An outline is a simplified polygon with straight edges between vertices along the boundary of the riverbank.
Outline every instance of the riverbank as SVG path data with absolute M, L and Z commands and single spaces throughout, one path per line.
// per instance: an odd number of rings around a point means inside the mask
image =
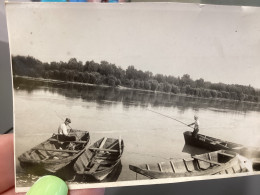
M 166 94 L 175 96 L 192 98 L 196 99 L 207 100 L 214 100 L 222 102 L 230 102 L 243 103 L 260 106 L 260 103 L 258 102 L 242 101 L 229 99 L 221 98 L 209 98 L 194 96 L 188 95 L 183 93 L 177 94 L 176 94 L 169 92 L 169 93 L 158 91 L 149 90 L 132 88 L 127 87 L 118 85 L 120 86 L 113 87 L 106 85 L 101 85 L 86 83 L 71 81 L 64 81 L 52 79 L 36 78 L 35 77 L 21 76 L 14 75 L 13 77 L 16 78 L 23 78 L 28 80 L 45 82 L 47 83 L 66 84 L 70 84 L 84 86 L 97 86 L 105 88 L 115 88 L 121 90 L 129 90 L 136 91 L 147 92 L 157 94 Z

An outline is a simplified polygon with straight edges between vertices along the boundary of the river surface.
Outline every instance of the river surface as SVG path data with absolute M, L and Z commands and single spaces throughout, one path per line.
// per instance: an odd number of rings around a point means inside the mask
M 185 145 L 183 136 L 183 132 L 192 129 L 176 121 L 150 111 L 151 110 L 167 115 L 188 124 L 193 122 L 194 113 L 199 116 L 200 126 L 200 133 L 210 136 L 246 145 L 255 146 L 260 146 L 260 106 L 256 104 L 195 98 L 137 90 L 112 88 L 99 86 L 85 86 L 60 82 L 50 82 L 36 81 L 20 78 L 14 78 L 15 128 L 15 135 L 16 147 L 15 145 L 16 158 L 24 152 L 49 138 L 53 133 L 57 133 L 57 129 L 60 123 L 67 117 L 71 119 L 71 127 L 77 129 L 86 130 L 90 132 L 91 140 L 92 143 L 103 137 L 109 137 L 118 138 L 120 135 L 124 141 L 125 146 L 122 158 L 122 169 L 117 179 L 118 181 L 135 180 L 137 175 L 128 169 L 129 164 L 141 164 L 167 161 L 169 159 L 185 158 L 190 156 L 190 153 L 198 153 L 205 152 L 200 149 L 190 147 Z M 25 175 L 19 166 L 18 160 L 17 163 L 17 186 L 28 186 L 34 181 L 37 177 Z

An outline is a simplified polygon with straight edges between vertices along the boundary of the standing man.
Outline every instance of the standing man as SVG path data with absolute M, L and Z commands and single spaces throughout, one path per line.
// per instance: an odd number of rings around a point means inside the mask
M 194 125 L 194 132 L 193 130 L 192 135 L 195 139 L 196 138 L 199 131 L 199 123 L 198 116 L 195 115 L 194 118 L 195 121 L 187 126 L 191 126 Z

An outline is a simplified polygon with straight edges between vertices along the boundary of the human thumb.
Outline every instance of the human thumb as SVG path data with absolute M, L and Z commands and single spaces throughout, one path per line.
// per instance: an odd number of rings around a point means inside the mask
M 26 194 L 27 195 L 67 195 L 68 193 L 68 188 L 65 182 L 61 179 L 55 176 L 47 175 L 49 176 L 44 176 L 37 180 Z

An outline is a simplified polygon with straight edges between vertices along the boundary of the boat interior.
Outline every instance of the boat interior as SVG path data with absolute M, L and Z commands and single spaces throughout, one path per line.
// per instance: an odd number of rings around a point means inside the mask
M 116 163 L 117 161 L 120 157 L 122 153 L 123 143 L 123 141 L 118 139 L 108 138 L 105 137 L 96 142 L 91 146 L 79 157 L 74 165 L 74 168 L 77 172 L 82 174 L 87 172 L 91 174 L 91 173 L 104 170 Z
M 20 158 L 24 158 L 28 160 L 44 161 L 49 160 L 59 160 L 72 156 L 80 151 L 81 151 L 86 148 L 85 147 L 89 140 L 89 136 L 88 133 L 83 133 L 80 138 L 78 134 L 76 141 L 74 136 L 71 140 L 71 137 L 67 137 L 67 140 L 63 135 L 62 139 L 60 139 L 61 135 L 53 135 L 51 138 L 28 151 L 21 155 Z
M 197 155 L 192 157 L 188 159 L 184 159 L 172 160 L 171 161 L 152 164 L 147 164 L 140 166 L 140 168 L 148 170 L 161 172 L 178 173 L 192 172 L 197 171 L 206 170 L 212 167 L 219 166 L 230 161 L 231 159 L 235 157 L 235 155 L 233 154 L 227 153 L 223 151 L 215 151 L 217 152 L 206 153 L 201 155 Z

